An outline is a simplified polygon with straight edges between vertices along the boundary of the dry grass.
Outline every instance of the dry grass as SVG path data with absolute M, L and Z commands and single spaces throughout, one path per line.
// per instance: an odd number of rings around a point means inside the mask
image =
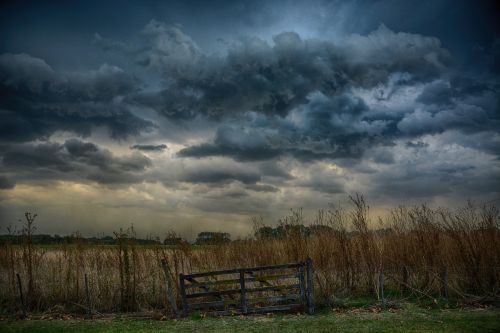
M 474 295 L 498 297 L 500 269 L 500 253 L 499 210 L 494 207 L 477 207 L 470 203 L 459 210 L 433 209 L 425 205 L 410 208 L 400 207 L 393 209 L 382 230 L 369 229 L 368 207 L 362 196 L 351 197 L 353 205 L 349 211 L 337 206 L 319 211 L 314 221 L 310 221 L 316 231 L 308 236 L 301 232 L 300 225 L 307 224 L 300 210 L 294 211 L 280 221 L 286 232 L 282 238 L 263 238 L 240 240 L 195 250 L 189 245 L 140 247 L 133 243 L 133 229 L 115 232 L 119 246 L 90 246 L 78 241 L 48 250 L 33 245 L 30 240 L 33 224 L 28 218 L 23 232 L 25 236 L 22 247 L 5 244 L 0 248 L 0 302 L 2 310 L 9 313 L 18 311 L 19 305 L 15 274 L 19 273 L 23 281 L 27 307 L 32 310 L 49 311 L 84 311 L 85 293 L 83 282 L 84 273 L 88 274 L 93 308 L 100 312 L 132 311 L 168 308 L 165 290 L 165 277 L 160 265 L 160 259 L 166 259 L 175 282 L 180 273 L 236 267 L 247 267 L 301 261 L 309 257 L 313 258 L 315 271 L 314 281 L 317 303 L 329 304 L 336 299 L 351 295 L 378 295 L 377 274 L 382 270 L 386 276 L 388 287 L 402 294 L 415 292 L 419 295 L 438 295 L 442 285 L 442 273 L 445 267 L 448 271 L 449 289 L 453 297 L 464 298 Z M 261 226 L 262 220 L 254 219 L 257 227 Z

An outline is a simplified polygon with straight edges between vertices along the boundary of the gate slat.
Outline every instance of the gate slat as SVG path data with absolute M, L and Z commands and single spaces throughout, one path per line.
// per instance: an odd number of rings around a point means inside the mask
M 187 293 L 186 298 L 208 297 L 209 296 L 229 295 L 233 294 L 240 293 L 240 289 L 229 289 L 227 290 L 213 291 L 188 294 Z M 276 291 L 277 289 L 280 291 L 288 289 L 300 289 L 300 284 L 295 284 L 291 285 L 273 286 L 268 287 L 250 288 L 246 289 L 246 292 L 253 292 L 272 291 Z
M 266 266 L 262 266 L 247 268 L 231 269 L 218 271 L 208 272 L 200 272 L 188 274 L 185 274 L 186 277 L 199 277 L 219 275 L 230 274 L 234 274 L 238 273 L 242 270 L 246 272 L 252 272 L 266 270 L 273 270 L 280 269 L 295 268 L 302 264 L 299 263 L 291 263 L 287 264 L 273 265 Z
M 210 286 L 224 285 L 237 284 L 241 281 L 239 279 L 233 278 L 235 279 L 225 279 L 213 281 L 199 281 L 186 284 L 185 288 L 187 289 L 198 288 L 202 288 Z M 298 274 L 294 273 L 292 274 L 280 274 L 259 276 L 255 276 L 245 277 L 245 282 L 258 282 L 273 281 L 283 279 L 299 278 Z M 248 271 L 246 274 L 250 274 Z M 197 280 L 191 279 L 193 281 Z

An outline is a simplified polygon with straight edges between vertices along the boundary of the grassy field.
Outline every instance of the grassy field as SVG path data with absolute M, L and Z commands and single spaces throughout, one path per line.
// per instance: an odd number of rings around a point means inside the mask
M 444 310 L 426 310 L 409 305 L 402 309 L 393 311 L 373 312 L 355 309 L 346 312 L 338 313 L 331 311 L 323 311 L 312 316 L 304 315 L 284 315 L 210 318 L 198 318 L 194 317 L 187 319 L 162 321 L 121 319 L 88 321 L 78 320 L 44 320 L 2 321 L 0 327 L 0 332 L 30 332 L 34 333 L 53 332 L 204 332 L 354 332 L 500 332 L 500 310 L 496 308 L 483 309 L 479 308 Z

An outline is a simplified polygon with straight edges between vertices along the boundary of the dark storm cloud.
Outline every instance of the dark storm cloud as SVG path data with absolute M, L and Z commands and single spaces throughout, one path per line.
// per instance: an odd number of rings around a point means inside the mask
M 157 125 L 147 119 L 146 114 L 169 126 L 162 134 L 173 128 L 187 131 L 177 156 L 188 166 L 219 156 L 239 161 L 232 168 L 219 166 L 187 169 L 177 175 L 155 175 L 147 181 L 166 179 L 163 184 L 177 186 L 178 182 L 219 186 L 238 183 L 250 192 L 279 192 L 278 182 L 331 194 L 347 190 L 341 180 L 319 170 L 303 176 L 279 164 L 289 161 L 310 167 L 322 159 L 348 169 L 360 165 L 358 169 L 375 175 L 377 170 L 362 163 L 394 170 L 372 186 L 393 195 L 409 187 L 408 195 L 419 196 L 453 193 L 460 173 L 479 178 L 477 169 L 457 166 L 421 166 L 436 170 L 435 175 L 408 170 L 398 162 L 396 150 L 402 146 L 416 155 L 431 149 L 423 137 L 447 135 L 448 144 L 499 157 L 498 142 L 500 110 L 498 79 L 471 64 L 462 69 L 472 52 L 460 42 L 451 43 L 456 37 L 479 42 L 481 66 L 496 69 L 499 48 L 480 26 L 473 37 L 462 34 L 457 24 L 449 25 L 451 12 L 464 5 L 444 1 L 407 4 L 385 1 L 351 3 L 314 1 L 310 4 L 281 5 L 265 2 L 249 5 L 237 1 L 233 3 L 199 4 L 200 14 L 190 9 L 178 16 L 176 10 L 184 10 L 191 5 L 148 2 L 147 6 L 160 10 L 140 14 L 126 30 L 122 21 L 116 23 L 121 29 L 113 29 L 114 19 L 110 20 L 108 30 L 97 21 L 95 30 L 85 35 L 88 41 L 93 35 L 93 70 L 63 71 L 57 66 L 64 56 L 56 51 L 43 51 L 52 56 L 51 66 L 37 56 L 7 53 L 0 56 L 0 143 L 4 142 L 2 174 L 16 176 L 11 179 L 87 179 L 105 183 L 141 182 L 152 161 L 137 152 L 126 157 L 118 157 L 92 143 L 70 140 L 63 144 L 26 142 L 48 139 L 56 131 L 68 131 L 77 136 L 89 136 L 96 127 L 107 127 L 112 138 L 120 140 L 154 130 Z M 132 150 L 153 152 L 166 150 L 166 145 L 129 143 Z M 160 18 L 186 17 L 185 25 L 163 23 Z M 286 21 L 290 11 L 306 16 L 303 21 Z M 123 5 L 123 19 L 135 17 L 129 5 Z M 132 142 L 160 142 L 165 138 L 147 137 Z M 0 177 L 0 187 L 10 188 L 14 183 Z M 224 39 L 217 45 L 199 36 Z M 190 120 L 195 120 L 205 131 L 200 134 Z M 249 34 L 240 33 L 242 27 L 255 29 Z M 250 171 L 244 168 L 245 163 L 256 167 Z M 425 160 L 416 160 L 414 164 L 423 165 Z M 205 138 L 212 129 L 214 138 Z
M 202 169 L 192 170 L 186 171 L 180 180 L 185 182 L 192 183 L 221 184 L 226 184 L 233 181 L 238 181 L 244 184 L 254 184 L 258 182 L 261 178 L 259 174 L 242 170 L 225 170 L 219 168 L 215 169 Z
M 420 141 L 415 142 L 409 141 L 407 142 L 406 142 L 405 146 L 411 148 L 419 149 L 424 148 L 429 146 L 428 144 L 421 141 Z
M 393 31 L 383 25 L 367 35 L 353 35 L 338 43 L 316 39 L 304 39 L 294 32 L 286 32 L 275 35 L 272 44 L 255 37 L 244 38 L 231 46 L 224 56 L 212 56 L 204 54 L 190 37 L 184 34 L 180 28 L 152 20 L 143 30 L 141 48 L 134 55 L 134 62 L 138 58 L 149 59 L 137 63 L 161 73 L 168 82 L 163 90 L 134 93 L 128 100 L 150 107 L 171 120 L 186 120 L 201 116 L 216 119 L 223 124 L 217 129 L 214 140 L 180 150 L 179 157 L 198 157 L 223 156 L 240 161 L 262 161 L 284 156 L 292 156 L 304 162 L 320 159 L 361 158 L 366 150 L 378 145 L 391 145 L 394 139 L 437 133 L 456 128 L 469 132 L 477 132 L 494 126 L 495 118 L 490 107 L 464 101 L 465 91 L 473 87 L 459 86 L 445 78 L 451 57 L 437 38 Z M 424 83 L 425 88 L 406 113 L 381 112 L 366 105 L 363 99 L 354 95 L 351 89 L 360 88 L 377 90 L 381 83 L 389 88 L 381 95 L 374 94 L 374 99 L 389 101 L 399 89 Z M 248 112 L 263 115 L 258 122 L 244 117 Z M 491 88 L 483 86 L 469 93 L 476 97 Z M 224 123 L 235 116 L 240 122 L 240 128 Z M 389 164 L 392 160 L 387 152 L 385 158 L 379 157 L 376 161 Z
M 328 194 L 334 194 L 345 193 L 345 189 L 341 183 L 337 182 L 325 182 L 323 179 L 315 178 L 309 181 L 305 182 L 300 182 L 300 186 L 309 188 L 315 191 Z
M 406 73 L 415 81 L 437 78 L 446 68 L 450 56 L 437 38 L 407 33 L 397 33 L 382 25 L 366 36 L 354 35 L 338 43 L 327 40 L 301 38 L 297 32 L 284 32 L 274 35 L 271 43 L 256 37 L 246 37 L 231 45 L 225 54 L 215 56 L 203 53 L 194 41 L 178 27 L 152 20 L 143 30 L 135 41 L 130 43 L 118 42 L 98 36 L 97 41 L 106 48 L 117 49 L 131 57 L 132 62 L 163 75 L 167 83 L 165 88 L 158 92 L 137 92 L 131 100 L 154 108 L 163 115 L 171 119 L 190 119 L 199 114 L 216 118 L 253 111 L 269 115 L 286 116 L 290 110 L 306 102 L 309 94 L 316 91 L 326 96 L 333 96 L 352 86 L 372 87 L 388 80 L 391 74 L 399 72 Z
M 83 136 L 88 136 L 93 128 L 97 126 L 103 126 L 109 129 L 111 136 L 115 138 L 124 138 L 130 135 L 135 135 L 154 127 L 152 123 L 137 116 L 131 112 L 125 104 L 120 101 L 120 96 L 128 94 L 136 90 L 137 86 L 135 80 L 118 67 L 103 64 L 98 70 L 82 72 L 66 73 L 58 73 L 42 60 L 25 54 L 2 54 L 0 58 L 0 114 L 2 121 L 0 128 L 0 141 L 29 141 L 41 138 L 46 138 L 58 130 L 70 131 Z
M 463 161 L 445 162 L 440 160 L 428 161 L 426 166 L 421 166 L 417 169 L 413 163 L 398 165 L 398 169 L 393 169 L 389 172 L 379 172 L 373 179 L 370 188 L 371 195 L 378 197 L 380 196 L 389 198 L 397 196 L 399 198 L 429 198 L 435 196 L 458 194 L 471 197 L 486 193 L 499 193 L 500 186 L 499 175 L 500 170 L 498 166 L 493 165 L 487 168 L 474 166 L 475 162 L 464 159 Z M 426 158 L 430 157 L 428 153 L 424 153 Z
M 475 150 L 484 152 L 487 154 L 491 155 L 499 161 L 500 161 L 500 133 L 497 131 L 487 131 L 466 135 L 465 136 L 461 133 L 457 131 L 449 131 L 444 138 L 444 143 L 448 145 L 457 144 L 463 147 L 468 148 Z
M 19 144 L 3 147 L 4 151 L 1 166 L 2 172 L 9 172 L 16 175 L 12 181 L 17 179 L 21 180 L 91 180 L 105 184 L 122 184 L 141 182 L 144 178 L 144 172 L 152 165 L 150 160 L 142 154 L 137 153 L 122 157 L 116 157 L 110 151 L 103 149 L 92 143 L 84 142 L 75 139 L 71 139 L 62 144 L 57 143 Z
M 0 189 L 11 189 L 15 187 L 15 182 L 14 182 L 6 176 L 4 176 L 0 175 Z
M 215 138 L 213 143 L 208 143 L 190 147 L 181 150 L 178 155 L 182 157 L 193 157 L 224 156 L 231 157 L 238 161 L 259 160 L 264 160 L 273 158 L 278 156 L 282 153 L 277 149 L 272 148 L 266 138 L 256 131 L 245 132 L 245 130 L 223 126 L 218 128 Z
M 485 130 L 488 126 L 488 117 L 485 111 L 478 107 L 473 105 L 461 105 L 453 108 L 442 110 L 436 113 L 429 111 L 418 109 L 404 118 L 398 124 L 398 128 L 404 133 L 412 135 L 420 135 L 430 133 L 440 133 L 450 129 L 459 128 L 470 130 L 480 131 L 483 127 Z
M 60 62 L 70 66 L 79 61 L 94 63 L 102 60 L 103 55 L 93 49 L 82 59 L 82 51 L 88 51 L 88 39 L 96 32 L 115 38 L 123 38 L 141 29 L 144 24 L 153 18 L 167 22 L 180 22 L 187 33 L 203 48 L 215 52 L 220 46 L 218 40 L 229 42 L 237 36 L 253 35 L 266 36 L 284 31 L 294 30 L 302 34 L 331 37 L 347 35 L 352 33 L 367 34 L 383 22 L 396 31 L 407 31 L 439 38 L 465 62 L 474 63 L 470 54 L 489 47 L 497 36 L 498 26 L 497 14 L 499 5 L 494 1 L 488 0 L 477 2 L 443 0 L 401 1 L 396 0 L 366 1 L 311 0 L 305 1 L 286 0 L 282 1 L 212 1 L 208 2 L 192 1 L 135 1 L 71 1 L 58 1 L 51 6 L 35 1 L 12 2 L 4 4 L 0 12 L 1 36 L 0 52 L 19 50 L 47 59 L 51 63 Z M 115 15 L 117 7 L 120 11 L 120 16 Z M 71 48 L 66 47 L 71 43 Z
M 104 102 L 112 100 L 116 96 L 127 94 L 137 89 L 137 81 L 118 67 L 105 64 L 95 70 L 80 72 L 62 73 L 54 71 L 44 60 L 24 54 L 1 54 L 0 59 L 0 78 L 3 88 L 19 89 L 20 91 L 48 102 L 66 101 L 71 98 L 78 100 L 91 100 L 97 102 Z
M 375 153 L 373 157 L 373 161 L 377 163 L 384 164 L 393 164 L 395 161 L 393 152 L 388 150 L 383 150 Z
M 265 184 L 249 184 L 251 185 L 247 185 L 246 188 L 247 189 L 258 192 L 269 192 L 273 193 L 281 191 L 278 188 L 271 185 Z
M 167 145 L 163 144 L 153 145 L 155 144 L 137 144 L 130 147 L 132 149 L 146 151 L 162 151 L 166 149 L 167 149 Z
M 437 108 L 444 109 L 463 104 L 475 105 L 485 110 L 489 117 L 494 120 L 500 118 L 500 107 L 498 97 L 500 93 L 500 82 L 490 81 L 481 81 L 463 76 L 455 76 L 450 79 L 439 79 L 427 84 L 421 94 L 417 97 L 416 102 L 424 104 L 428 109 L 432 110 Z
M 466 77 L 456 76 L 451 79 L 439 79 L 425 85 L 424 89 L 416 99 L 413 110 L 404 114 L 402 118 L 397 121 L 397 129 L 396 133 L 398 137 L 418 137 L 427 134 L 436 134 L 456 130 L 463 134 L 483 137 L 482 133 L 500 133 L 500 90 L 498 82 L 488 80 L 484 82 Z M 475 149 L 498 155 L 498 150 L 492 150 L 488 139 L 475 146 Z M 464 146 L 470 146 L 468 136 L 457 136 L 455 143 Z
M 73 131 L 81 135 L 88 135 L 93 126 L 107 126 L 115 139 L 153 128 L 153 124 L 129 112 L 128 105 L 151 107 L 159 113 L 173 120 L 188 119 L 201 115 L 220 119 L 255 112 L 268 116 L 259 124 L 250 124 L 245 132 L 222 125 L 212 142 L 186 148 L 178 154 L 183 157 L 228 156 L 240 161 L 271 159 L 288 154 L 304 161 L 327 158 L 359 158 L 369 146 L 381 143 L 380 135 L 390 140 L 398 129 L 404 135 L 421 135 L 429 117 L 431 122 L 442 122 L 428 132 L 441 131 L 449 126 L 461 126 L 471 118 L 460 115 L 465 111 L 445 111 L 429 115 L 418 110 L 403 118 L 387 121 L 387 114 L 371 112 L 363 100 L 348 91 L 354 87 L 373 88 L 383 83 L 402 85 L 435 79 L 447 70 L 449 55 L 437 38 L 407 33 L 397 33 L 383 26 L 367 35 L 353 35 L 338 43 L 313 39 L 304 39 L 294 32 L 286 32 L 275 35 L 272 44 L 255 37 L 243 39 L 229 49 L 225 56 L 212 56 L 204 54 L 192 39 L 178 27 L 153 20 L 145 26 L 135 43 L 116 42 L 97 36 L 98 43 L 131 55 L 134 63 L 161 73 L 166 80 L 166 87 L 158 92 L 141 90 L 135 80 L 117 67 L 104 65 L 96 71 L 61 75 L 41 60 L 24 55 L 3 55 L 2 90 L 13 96 L 3 103 L 2 115 L 5 120 L 4 140 L 30 140 L 49 135 L 58 129 Z M 438 80 L 423 91 L 418 102 L 435 104 L 438 98 L 447 99 L 446 83 Z M 477 123 L 485 120 L 474 111 L 472 117 Z M 279 140 L 276 133 L 265 133 L 273 127 L 279 132 Z M 393 79 L 397 73 L 404 73 L 398 82 Z M 23 127 L 31 129 L 23 132 L 19 129 Z M 392 92 L 383 96 L 390 98 Z
M 264 175 L 268 177 L 272 177 L 281 180 L 279 181 L 284 181 L 288 180 L 293 179 L 293 177 L 288 171 L 285 167 L 279 164 L 274 161 L 268 161 L 266 162 L 260 163 L 259 168 L 259 172 Z
M 437 80 L 426 86 L 423 91 L 417 99 L 416 101 L 424 104 L 428 104 L 447 105 L 452 103 L 451 99 L 452 97 L 452 91 L 449 82 L 442 80 Z
M 147 167 L 151 166 L 151 161 L 145 156 L 139 153 L 132 154 L 124 158 L 120 157 L 114 157 L 110 151 L 101 149 L 93 143 L 87 143 L 74 139 L 66 141 L 64 145 L 72 160 L 77 162 L 92 166 L 96 166 L 103 171 L 116 169 L 117 171 L 130 172 L 139 172 L 144 171 Z
M 194 64 L 201 60 L 203 54 L 191 37 L 184 33 L 178 25 L 168 25 L 153 19 L 145 26 L 137 37 L 133 42 L 122 42 L 103 37 L 98 33 L 95 34 L 94 39 L 95 44 L 107 51 L 115 51 L 120 52 L 132 57 L 134 63 L 142 67 L 156 71 L 160 71 L 160 73 L 177 77 L 180 77 L 187 74 L 191 71 Z
M 220 193 L 219 195 L 211 195 L 205 196 L 206 198 L 213 199 L 235 199 L 244 198 L 248 197 L 248 193 L 244 191 L 240 190 L 231 190 Z
M 218 128 L 213 142 L 185 148 L 178 153 L 180 157 L 192 157 L 225 156 L 240 161 L 257 160 L 267 160 L 282 156 L 292 156 L 304 162 L 320 159 L 347 158 L 358 158 L 362 155 L 363 151 L 376 143 L 382 142 L 380 136 L 387 128 L 387 121 L 375 119 L 363 119 L 369 109 L 361 99 L 348 94 L 328 97 L 316 92 L 309 95 L 307 103 L 291 111 L 287 117 L 281 118 L 267 119 L 264 123 L 257 119 L 250 123 L 248 128 L 223 126 Z

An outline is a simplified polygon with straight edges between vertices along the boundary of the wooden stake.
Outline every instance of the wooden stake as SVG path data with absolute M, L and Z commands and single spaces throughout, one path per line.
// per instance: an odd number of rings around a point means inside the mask
M 448 271 L 446 266 L 443 267 L 442 278 L 442 284 L 443 284 L 442 288 L 443 296 L 446 301 L 448 301 Z
M 21 307 L 22 312 L 23 314 L 23 318 L 26 317 L 26 307 L 23 292 L 21 280 L 19 273 L 16 273 L 17 281 L 19 292 Z
M 168 266 L 168 265 L 165 259 L 162 259 L 161 262 L 162 267 L 165 275 L 166 287 L 167 298 L 168 300 L 174 315 L 177 317 L 178 315 L 178 310 L 176 300 L 173 291 L 173 283 Z
M 384 276 L 382 270 L 379 274 L 379 293 L 383 309 L 384 307 L 385 309 L 385 305 L 384 288 Z
M 90 319 L 92 319 L 92 309 L 90 295 L 87 272 L 84 275 L 84 280 L 86 296 L 87 314 L 87 318 Z
M 403 277 L 403 283 L 401 284 L 401 288 L 403 292 L 409 291 L 408 290 L 408 286 L 407 288 L 409 278 L 409 274 L 408 269 L 406 266 L 403 266 L 403 271 L 402 269 Z

